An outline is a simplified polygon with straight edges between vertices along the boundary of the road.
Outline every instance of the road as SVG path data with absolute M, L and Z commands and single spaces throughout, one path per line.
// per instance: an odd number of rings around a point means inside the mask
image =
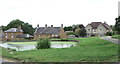
M 120 40 L 118 39 L 114 39 L 110 37 L 112 36 L 109 36 L 105 37 L 100 37 L 100 39 L 103 39 L 111 42 L 114 43 L 118 44 L 119 41 L 120 43 Z

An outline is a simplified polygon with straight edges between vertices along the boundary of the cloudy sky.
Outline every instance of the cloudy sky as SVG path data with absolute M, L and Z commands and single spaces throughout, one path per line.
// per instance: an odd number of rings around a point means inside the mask
M 115 18 L 118 17 L 118 4 L 119 0 L 0 0 L 0 25 L 5 25 L 5 26 L 11 21 L 17 19 L 19 19 L 23 21 L 33 25 L 35 28 L 38 23 L 41 26 L 45 26 L 43 25 L 48 24 L 49 27 L 51 25 L 56 26 L 61 26 L 59 25 L 64 24 L 64 26 L 69 26 L 75 24 L 82 24 L 86 26 L 88 23 L 95 22 L 102 22 L 106 21 L 109 25 L 114 25 L 115 23 Z

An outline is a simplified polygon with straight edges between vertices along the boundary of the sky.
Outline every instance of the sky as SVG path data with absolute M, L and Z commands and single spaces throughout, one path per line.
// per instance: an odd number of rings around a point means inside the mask
M 95 22 L 102 22 L 106 21 L 109 25 L 114 25 L 115 23 L 115 18 L 118 17 L 118 3 L 120 0 L 0 0 L 0 26 L 3 25 L 5 26 L 13 20 L 18 19 L 22 21 L 27 22 L 33 26 L 34 27 L 36 27 L 38 23 L 40 27 L 44 27 L 46 23 L 49 26 L 54 25 L 52 26 L 59 27 L 62 23 L 65 26 L 70 26 L 74 24 L 83 24 L 85 27 L 88 23 Z

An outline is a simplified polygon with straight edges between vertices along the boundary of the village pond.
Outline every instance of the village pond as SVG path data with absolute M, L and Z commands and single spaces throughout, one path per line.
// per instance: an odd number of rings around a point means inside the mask
M 19 43 L 19 44 L 15 42 L 12 43 L 0 43 L 0 46 L 4 48 L 11 49 L 17 51 L 24 51 L 36 49 L 36 43 L 34 42 L 32 42 L 33 44 L 30 43 L 29 45 L 27 41 L 27 44 Z M 71 43 L 65 42 L 67 43 L 63 42 L 65 43 L 61 42 L 51 42 L 51 48 L 67 48 L 71 47 L 76 46 L 77 43 L 73 42 L 72 43 L 70 42 Z M 25 43 L 25 42 L 24 41 L 24 43 Z

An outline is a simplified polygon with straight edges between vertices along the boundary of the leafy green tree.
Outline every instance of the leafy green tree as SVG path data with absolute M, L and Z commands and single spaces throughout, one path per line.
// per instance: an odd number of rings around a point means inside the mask
M 114 20 L 116 20 L 115 26 L 115 30 L 119 33 L 117 34 L 120 34 L 120 16 Z
M 31 27 L 33 26 L 27 23 L 24 23 L 22 27 L 22 28 L 24 32 L 22 33 L 29 34 L 33 35 L 34 31 L 35 31 L 33 27 Z
M 15 20 L 13 20 L 6 26 L 1 26 L 3 31 L 7 30 L 11 28 L 16 28 L 21 25 L 22 29 L 24 34 L 28 34 L 33 35 L 35 29 L 32 27 L 33 26 L 28 23 L 25 23 L 22 21 L 18 19 Z
M 0 26 L 0 28 L 3 32 L 4 31 L 6 30 L 6 26 L 2 26 L 4 25 Z
M 84 37 L 88 34 L 86 34 L 86 29 L 84 28 L 79 29 L 81 28 L 79 28 L 75 30 L 75 34 L 79 36 Z
M 79 35 L 82 37 L 84 37 L 88 34 L 86 34 L 86 29 L 85 28 L 81 28 Z
M 65 25 L 64 30 L 67 31 L 73 31 L 73 30 L 72 26 L 71 26 L 66 27 Z
M 25 23 L 24 22 L 18 19 L 14 20 L 13 20 L 6 26 L 6 30 L 12 28 L 16 28 L 20 25 L 23 26 L 21 25 Z

